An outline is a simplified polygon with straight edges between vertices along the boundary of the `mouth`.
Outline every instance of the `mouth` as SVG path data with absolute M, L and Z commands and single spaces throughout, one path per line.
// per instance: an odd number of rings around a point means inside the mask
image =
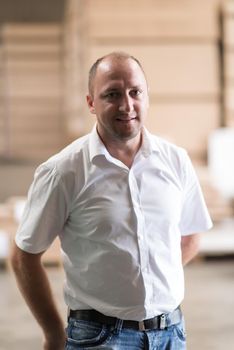
M 138 118 L 136 117 L 118 117 L 115 119 L 119 122 L 125 123 L 129 123 L 136 120 Z

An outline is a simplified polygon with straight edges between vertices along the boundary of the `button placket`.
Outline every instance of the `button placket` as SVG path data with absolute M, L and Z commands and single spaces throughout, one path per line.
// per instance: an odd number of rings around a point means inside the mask
M 145 287 L 146 293 L 146 304 L 150 305 L 153 297 L 153 290 L 152 279 L 149 273 L 150 268 L 149 267 L 149 260 L 146 237 L 145 236 L 145 222 L 144 213 L 142 208 L 140 194 L 138 186 L 137 181 L 131 169 L 129 175 L 129 184 L 132 200 L 133 207 L 136 214 L 137 226 L 137 234 L 139 250 L 142 275 Z
M 148 262 L 148 255 L 147 248 L 145 240 L 145 223 L 144 216 L 141 205 L 139 189 L 137 183 L 136 179 L 131 169 L 129 172 L 129 187 L 134 211 L 135 211 L 137 223 L 137 235 L 139 250 L 142 273 L 146 268 L 147 270 Z

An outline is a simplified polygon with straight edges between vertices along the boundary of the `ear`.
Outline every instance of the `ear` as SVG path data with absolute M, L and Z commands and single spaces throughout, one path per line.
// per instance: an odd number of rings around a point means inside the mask
M 86 98 L 89 109 L 92 114 L 96 114 L 95 110 L 94 103 L 93 99 L 91 95 L 87 95 Z

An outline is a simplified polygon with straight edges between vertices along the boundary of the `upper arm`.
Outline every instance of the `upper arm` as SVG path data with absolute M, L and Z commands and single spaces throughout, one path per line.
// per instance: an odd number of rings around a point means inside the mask
M 42 256 L 44 252 L 39 253 L 35 254 L 29 253 L 25 251 L 18 247 L 16 243 L 14 242 L 11 253 L 11 263 L 14 270 L 18 270 L 22 268 L 22 266 L 27 265 L 29 266 L 30 265 L 40 264 L 41 260 L 41 256 Z
M 199 181 L 191 161 L 187 154 L 185 152 L 183 171 L 183 182 L 182 180 L 183 188 L 183 196 L 182 203 L 181 216 L 179 225 L 180 231 L 183 234 L 192 236 L 194 232 L 203 232 L 211 228 L 212 224 L 208 211 L 201 188 Z M 197 239 L 192 237 L 188 240 L 195 240 Z
M 49 167 L 42 165 L 37 170 L 32 184 L 28 193 L 28 197 L 22 218 L 15 238 L 17 246 L 23 250 L 32 253 L 33 255 L 47 250 L 57 236 L 61 234 L 69 214 L 69 209 L 68 196 L 62 180 L 55 167 Z

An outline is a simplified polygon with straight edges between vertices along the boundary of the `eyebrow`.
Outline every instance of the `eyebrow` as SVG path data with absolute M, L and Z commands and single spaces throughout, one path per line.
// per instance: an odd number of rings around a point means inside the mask
M 118 90 L 122 90 L 122 87 L 118 86 L 115 86 L 111 87 L 111 86 L 107 88 L 103 91 L 111 91 Z M 143 86 L 139 84 L 140 85 L 135 85 L 130 87 L 129 90 L 134 89 L 143 89 Z

